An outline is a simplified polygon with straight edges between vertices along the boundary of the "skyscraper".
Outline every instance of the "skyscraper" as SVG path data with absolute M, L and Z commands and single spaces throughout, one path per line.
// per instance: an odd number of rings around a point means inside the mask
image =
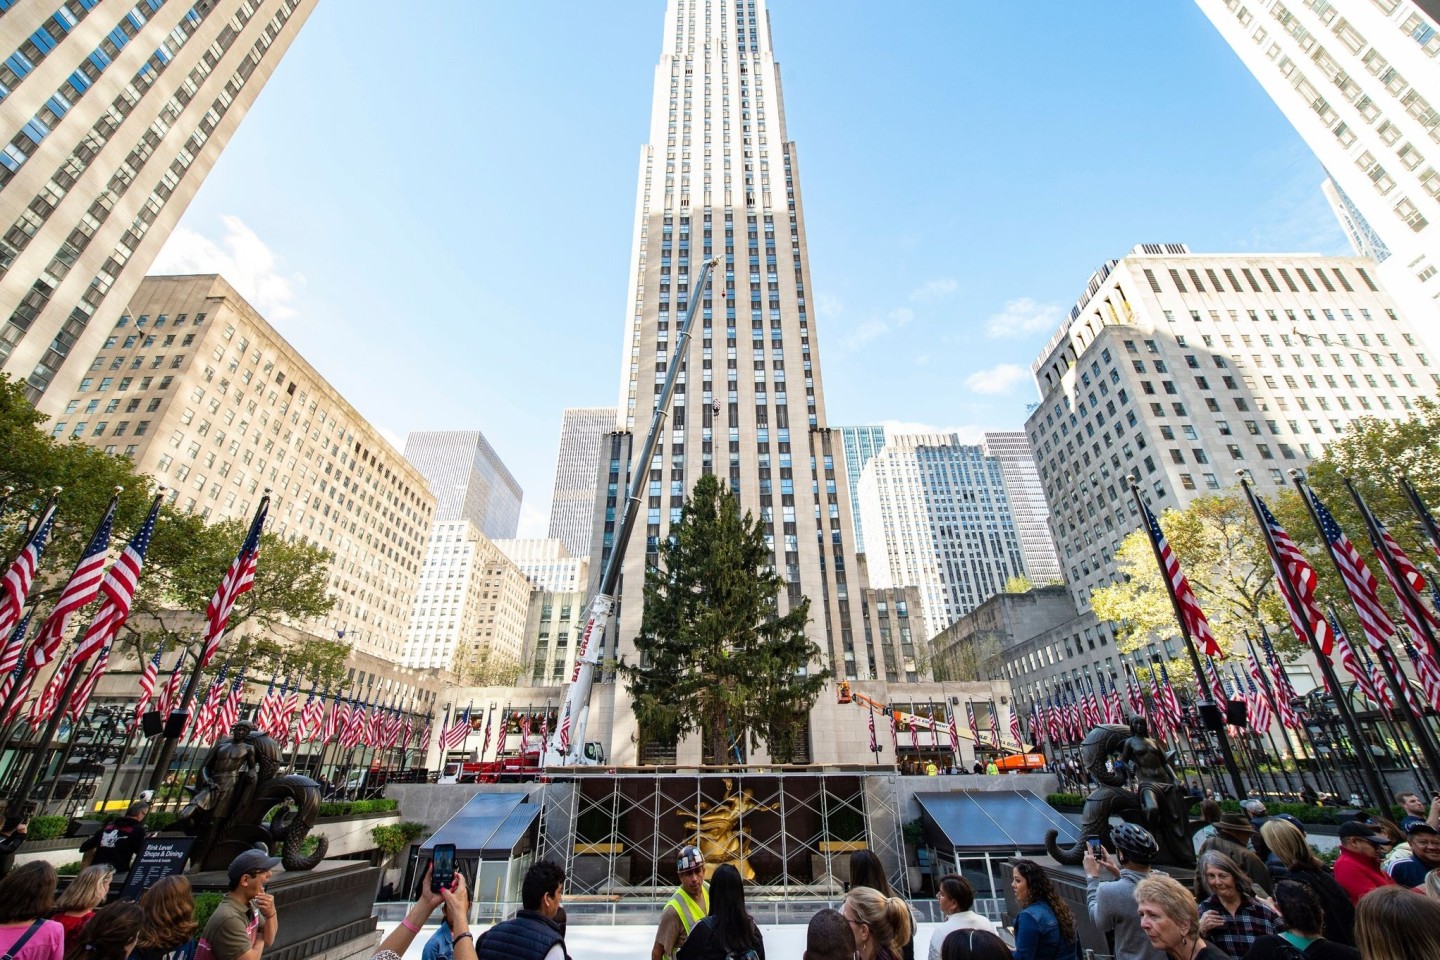
M 857 554 L 866 551 L 858 493 L 861 472 L 870 459 L 886 445 L 886 435 L 884 426 L 844 426 L 833 428 L 840 433 L 842 440 L 842 455 L 850 494 L 851 508 Z
M 616 427 L 602 448 L 608 483 L 597 503 L 593 571 L 600 571 L 613 543 L 637 432 L 645 431 L 695 279 L 706 258 L 722 258 L 709 289 L 705 289 L 669 422 L 651 463 L 636 465 L 649 473 L 647 500 L 624 559 L 620 606 L 601 657 L 636 659 L 632 641 L 641 624 L 644 572 L 698 477 L 712 471 L 737 492 L 743 507 L 759 517 L 774 545 L 776 568 L 789 583 L 778 601 L 782 613 L 804 596 L 811 600 L 809 634 L 822 650 L 822 663 L 841 676 L 876 677 L 874 655 L 854 641 L 860 591 L 844 469 L 837 470 L 838 439 L 826 425 L 795 145 L 786 136 L 778 68 L 774 60 L 763 0 L 669 0 L 654 93 L 650 140 L 641 150 L 638 191 Z M 624 690 L 607 671 L 595 692 L 589 737 L 608 740 L 611 756 L 622 763 L 636 760 L 636 739 L 649 744 L 624 701 Z M 810 722 L 815 733 L 831 729 L 835 697 L 823 693 Z M 828 733 L 806 748 L 818 762 L 833 759 L 839 746 Z M 680 759 L 699 760 L 698 742 L 680 744 Z
M 1342 3 L 1309 0 L 1195 0 L 1314 153 L 1331 179 L 1325 193 L 1357 252 L 1377 259 L 1379 277 L 1414 324 L 1423 331 L 1440 323 L 1440 133 L 1440 39 L 1434 5 L 1400 0 Z
M 601 444 L 605 434 L 614 429 L 616 408 L 599 408 L 568 408 L 564 410 L 550 510 L 548 538 L 562 540 L 571 557 L 587 557 L 590 550 L 594 522 L 596 494 L 598 488 Z
M 1026 575 L 1035 586 L 1062 580 L 1058 555 L 1048 525 L 1049 511 L 1034 454 L 1024 431 L 1010 432 L 985 432 L 981 446 L 985 454 L 999 460 L 1006 489 L 1008 502 L 1023 556 Z
M 926 640 L 1005 587 L 1006 581 L 1025 572 L 1017 531 L 1010 509 L 1001 461 L 975 445 L 962 443 L 956 434 L 894 435 L 863 469 L 858 490 L 864 526 L 871 536 L 866 556 L 871 586 L 880 587 L 917 586 L 924 618 Z
M 489 539 L 512 538 L 516 535 L 523 491 L 483 435 L 478 431 L 457 431 L 412 432 L 406 438 L 404 456 L 425 477 L 437 502 L 435 516 L 437 522 L 469 520 Z
M 22 0 L 3 4 L 0 32 L 9 39 L 0 79 L 0 225 L 0 369 L 28 382 L 29 397 L 45 412 L 55 414 L 73 393 L 89 359 L 97 354 L 159 250 L 313 8 L 315 0 L 141 0 L 132 4 L 86 0 Z

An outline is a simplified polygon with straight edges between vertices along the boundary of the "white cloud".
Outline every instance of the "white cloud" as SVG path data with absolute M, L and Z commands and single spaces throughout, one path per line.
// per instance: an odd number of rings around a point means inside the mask
M 973 444 L 978 443 L 983 439 L 984 428 L 972 425 L 946 426 L 938 426 L 912 421 L 884 420 L 879 424 L 885 429 L 887 437 L 892 436 L 922 434 L 958 434 L 961 443 Z
M 1016 364 L 1003 363 L 994 367 L 975 372 L 966 378 L 966 386 L 972 391 L 983 394 L 1002 394 L 1008 392 L 1027 377 L 1026 371 Z
M 815 299 L 815 312 L 817 320 L 824 321 L 830 321 L 844 313 L 844 305 L 842 300 L 834 295 L 826 294 L 820 294 Z
M 914 311 L 906 307 L 897 307 L 882 316 L 872 317 L 862 322 L 845 336 L 844 345 L 851 351 L 857 350 L 869 342 L 906 326 L 914 319 Z
M 1060 305 L 1052 303 L 1043 304 L 1027 297 L 1007 301 L 1002 312 L 992 315 L 986 322 L 986 332 L 990 337 L 999 338 L 1017 337 L 1054 330 L 1059 326 L 1063 315 Z
M 381 435 L 394 449 L 398 453 L 403 451 L 405 444 L 404 437 L 388 427 L 384 426 L 377 426 L 376 429 Z
M 220 218 L 225 233 L 217 240 L 182 226 L 174 230 L 151 267 L 151 274 L 182 274 L 219 273 L 264 317 L 271 322 L 282 321 L 297 315 L 293 305 L 297 291 L 306 281 L 299 272 L 286 273 L 281 269 L 280 258 L 237 216 L 225 215 Z
M 954 278 L 939 278 L 928 281 L 911 292 L 909 298 L 912 302 L 923 303 L 933 303 L 944 299 L 957 291 L 959 284 Z

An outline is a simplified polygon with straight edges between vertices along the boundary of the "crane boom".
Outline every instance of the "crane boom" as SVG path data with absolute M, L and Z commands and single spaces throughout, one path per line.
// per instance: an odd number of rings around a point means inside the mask
M 590 698 L 603 640 L 615 605 L 614 594 L 618 584 L 626 546 L 638 516 L 649 473 L 648 467 L 664 425 L 680 374 L 683 369 L 694 318 L 706 286 L 720 257 L 705 260 L 690 292 L 688 305 L 667 368 L 666 378 L 656 401 L 650 426 L 638 455 L 632 457 L 633 469 L 622 516 L 610 554 L 606 560 L 596 593 L 589 606 L 586 623 L 578 644 L 576 661 L 555 731 L 544 745 L 541 760 L 541 767 L 581 765 L 585 762 L 584 750 Z

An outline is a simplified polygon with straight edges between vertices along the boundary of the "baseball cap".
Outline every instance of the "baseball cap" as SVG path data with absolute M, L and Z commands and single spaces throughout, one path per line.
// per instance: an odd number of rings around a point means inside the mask
M 228 869 L 229 880 L 233 883 L 237 883 L 244 875 L 268 870 L 272 870 L 283 862 L 280 858 L 273 857 L 261 850 L 252 849 L 244 851 L 235 857 L 231 862 Z
M 1345 823 L 1339 827 L 1338 834 L 1339 838 L 1357 838 L 1365 840 L 1373 844 L 1383 846 L 1389 846 L 1393 843 L 1386 837 L 1375 832 L 1371 826 L 1360 821 L 1352 820 Z
M 1422 834 L 1435 835 L 1440 835 L 1440 831 L 1438 831 L 1426 822 L 1421 821 L 1411 825 L 1407 831 L 1408 835 Z

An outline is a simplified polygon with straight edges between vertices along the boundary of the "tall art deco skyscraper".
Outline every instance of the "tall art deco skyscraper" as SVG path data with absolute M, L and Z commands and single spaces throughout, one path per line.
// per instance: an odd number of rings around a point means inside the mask
M 737 491 L 743 507 L 759 516 L 773 545 L 776 568 L 789 582 L 779 601 L 782 612 L 805 595 L 811 602 L 809 633 L 838 677 L 875 677 L 874 654 L 865 641 L 847 487 L 838 437 L 826 425 L 795 144 L 786 137 L 781 90 L 763 0 L 668 0 L 661 60 L 656 70 L 650 140 L 642 149 L 616 432 L 603 443 L 592 580 L 609 555 L 623 502 L 632 443 L 638 447 L 649 420 L 693 282 L 706 258 L 723 258 L 710 288 L 705 291 L 668 427 L 651 463 L 636 466 L 649 472 L 648 498 L 624 557 L 620 607 L 602 656 L 636 661 L 633 639 L 641 625 L 644 572 L 698 477 L 711 470 Z M 623 686 L 606 670 L 593 698 L 589 736 L 608 740 L 617 762 L 662 757 L 673 745 L 651 744 L 636 727 Z M 815 761 L 834 760 L 834 692 L 826 692 L 811 717 L 808 750 Z M 680 760 L 700 760 L 698 742 L 679 744 Z

